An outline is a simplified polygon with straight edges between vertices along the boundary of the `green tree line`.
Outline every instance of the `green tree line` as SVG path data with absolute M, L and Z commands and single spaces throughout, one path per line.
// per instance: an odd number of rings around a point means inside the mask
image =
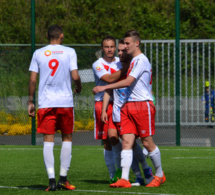
M 36 43 L 47 43 L 46 36 L 47 29 L 50 25 L 57 24 L 63 26 L 65 37 L 64 44 L 87 43 L 100 43 L 102 38 L 109 33 L 117 38 L 121 38 L 127 30 L 132 29 L 138 30 L 142 39 L 150 40 L 157 39 L 175 39 L 175 0 L 35 0 L 36 36 Z M 180 35 L 181 39 L 214 39 L 215 35 L 214 31 L 215 27 L 215 0 L 180 0 L 180 24 L 181 28 Z M 26 44 L 31 42 L 31 0 L 0 0 L 0 43 L 12 43 L 10 44 L 21 43 Z

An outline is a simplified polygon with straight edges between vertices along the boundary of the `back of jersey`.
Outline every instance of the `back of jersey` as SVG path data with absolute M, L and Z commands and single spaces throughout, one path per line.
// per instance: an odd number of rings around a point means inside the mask
M 71 78 L 71 71 L 77 69 L 77 56 L 75 50 L 71 48 L 60 45 L 49 45 L 40 49 L 36 50 L 33 56 L 29 70 L 39 73 L 40 77 L 39 84 L 38 102 L 39 108 L 62 107 L 73 107 L 73 98 L 71 86 L 72 79 Z

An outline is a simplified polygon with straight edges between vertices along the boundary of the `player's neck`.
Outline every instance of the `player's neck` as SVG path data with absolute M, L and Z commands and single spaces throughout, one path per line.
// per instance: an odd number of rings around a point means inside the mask
M 110 58 L 103 56 L 103 59 L 107 62 L 111 62 L 115 61 L 115 56 L 111 58 Z
M 62 44 L 62 40 L 60 39 L 54 39 L 50 41 L 50 45 L 61 45 Z
M 136 49 L 132 55 L 132 57 L 135 57 L 141 54 L 142 52 L 138 47 L 137 51 Z

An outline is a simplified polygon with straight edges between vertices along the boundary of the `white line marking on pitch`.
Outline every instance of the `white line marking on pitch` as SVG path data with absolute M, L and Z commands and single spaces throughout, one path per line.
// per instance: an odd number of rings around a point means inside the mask
M 172 157 L 172 159 L 214 159 L 215 157 Z
M 110 191 L 103 191 L 89 190 L 74 190 L 74 191 L 89 192 L 105 193 L 109 193 L 120 194 L 142 194 L 142 195 L 146 194 L 151 195 L 151 194 L 156 195 L 171 195 L 169 194 L 165 194 L 151 193 L 137 192 L 124 192 Z
M 172 195 L 174 194 L 168 194 L 152 193 L 136 192 L 125 192 L 109 191 L 93 190 L 80 190 L 77 189 L 73 190 L 73 192 L 77 191 L 78 192 L 86 192 L 93 193 L 91 192 L 96 193 L 106 193 L 121 194 L 133 194 L 148 195 Z M 0 186 L 0 188 L 5 189 L 23 189 L 38 190 L 44 190 L 44 191 L 46 190 L 42 188 L 28 187 L 16 187 L 4 186 Z

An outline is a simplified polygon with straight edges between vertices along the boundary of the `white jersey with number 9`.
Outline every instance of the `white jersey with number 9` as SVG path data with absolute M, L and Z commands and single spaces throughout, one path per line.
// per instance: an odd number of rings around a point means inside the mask
M 48 45 L 48 46 L 38 49 L 34 52 L 32 60 L 30 66 L 29 70 L 40 74 L 39 81 L 38 104 L 38 108 L 69 107 L 73 107 L 73 95 L 71 85 L 72 81 L 71 76 L 71 71 L 77 69 L 78 69 L 77 64 L 77 56 L 75 50 L 71 48 L 60 45 Z

